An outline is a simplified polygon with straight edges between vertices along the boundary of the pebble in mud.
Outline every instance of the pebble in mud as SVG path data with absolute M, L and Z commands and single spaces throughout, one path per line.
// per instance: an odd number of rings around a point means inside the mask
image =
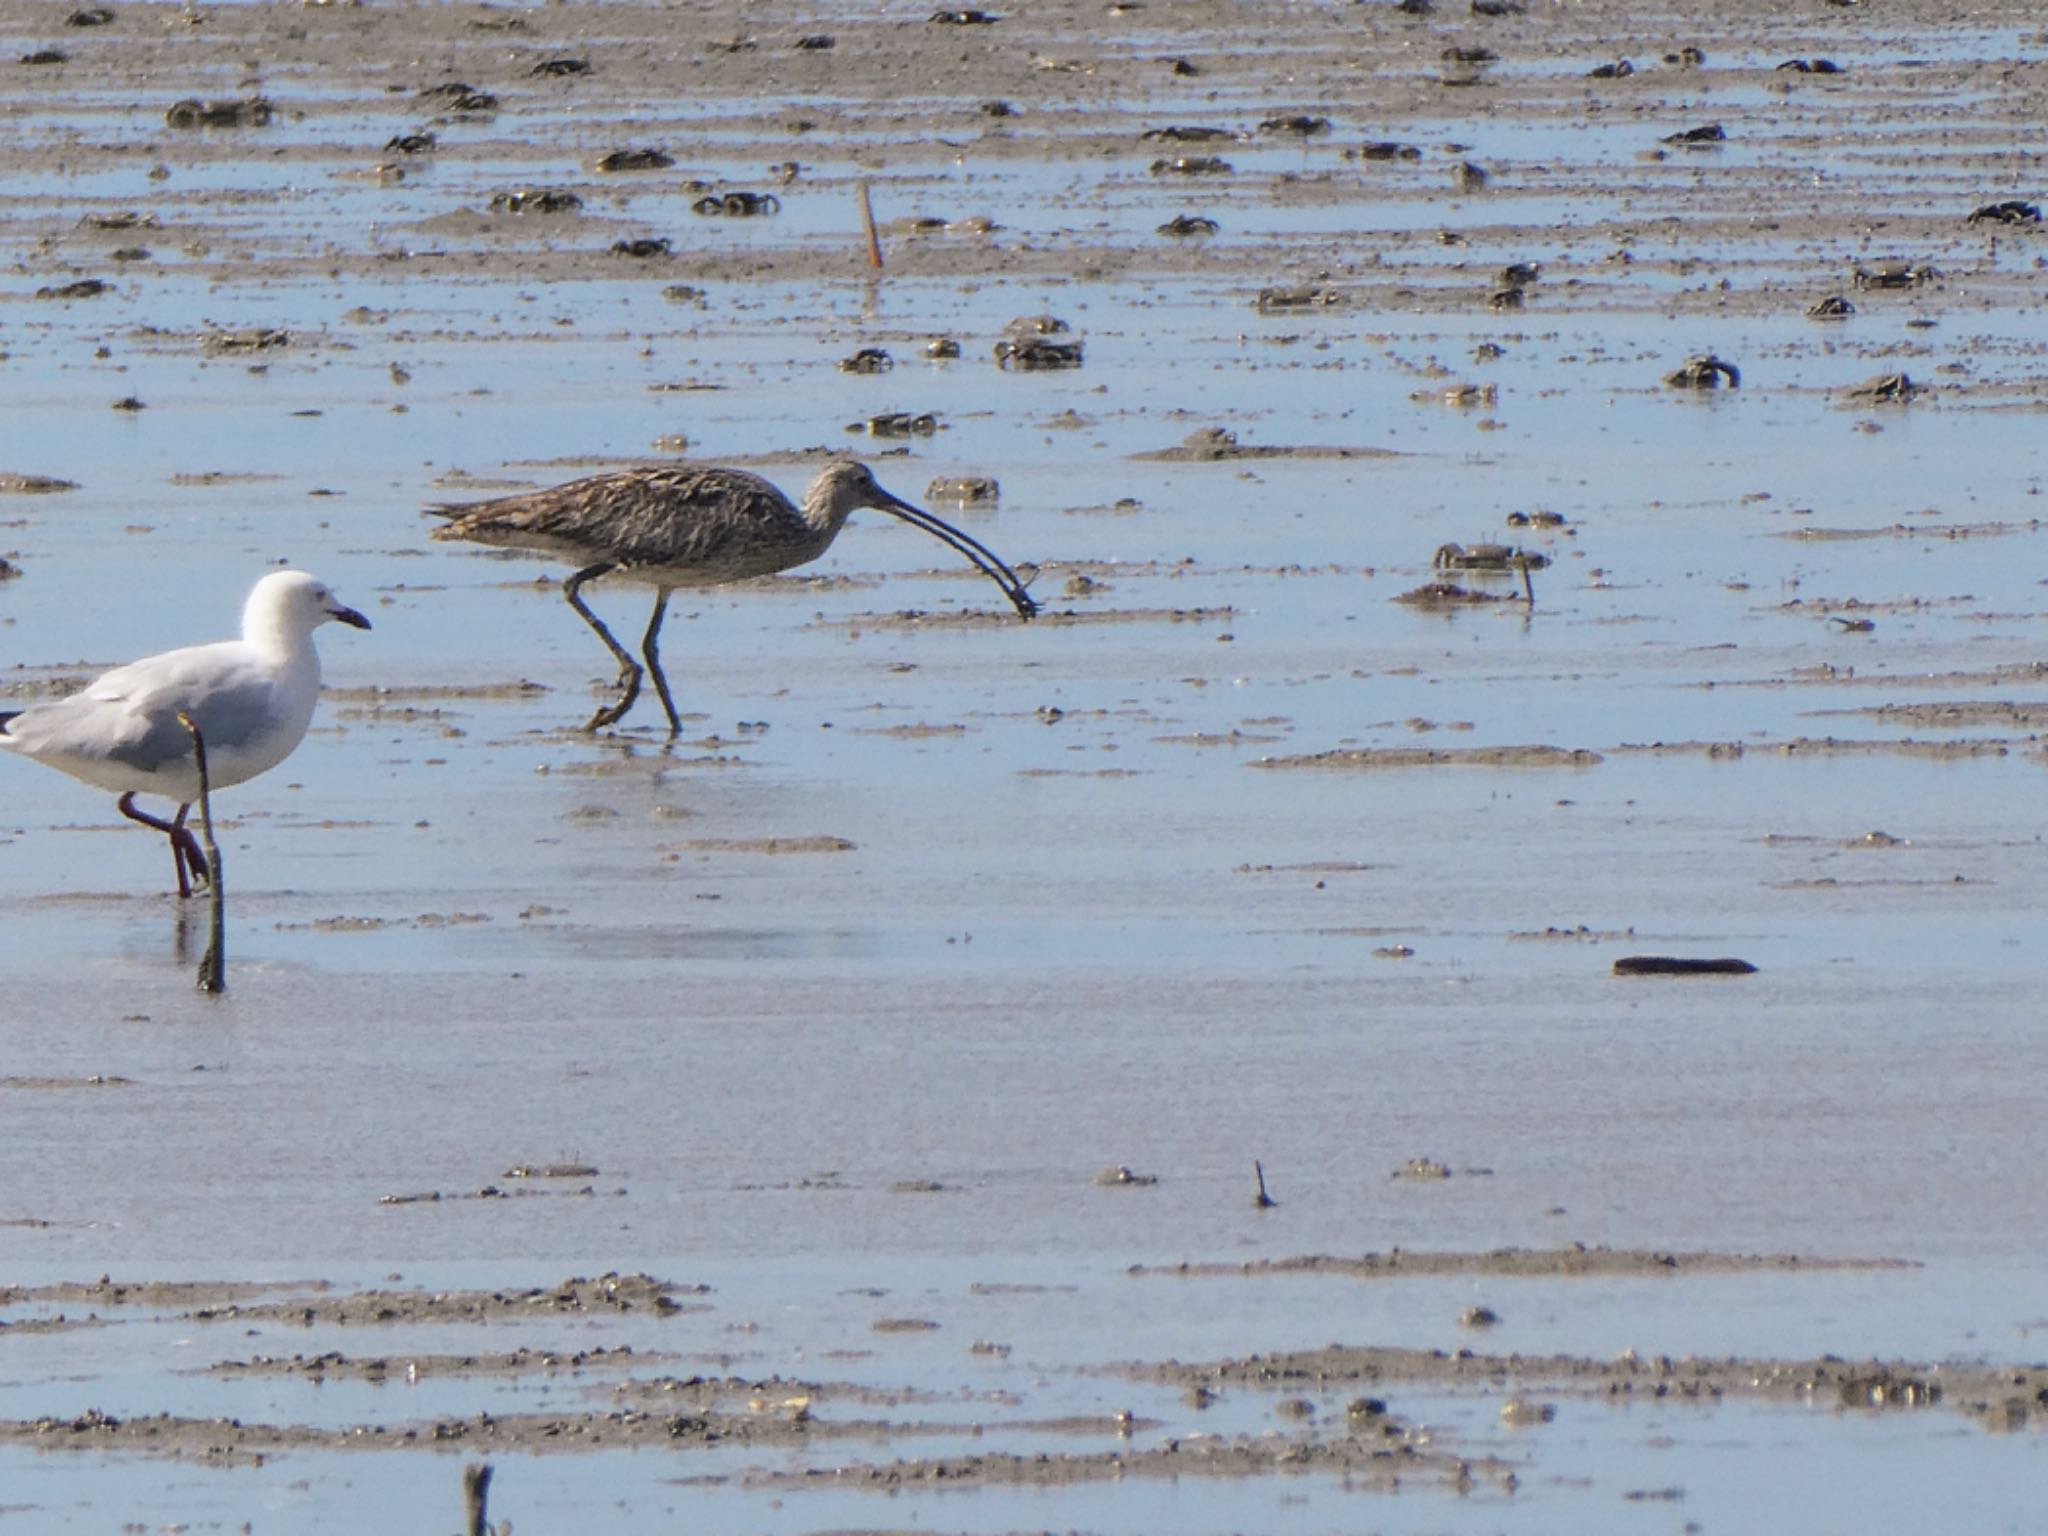
M 1522 1399 L 1508 1399 L 1502 1403 L 1499 1413 L 1501 1421 L 1508 1426 L 1518 1428 L 1532 1427 L 1551 1422 L 1555 1416 L 1554 1404 L 1537 1403 Z
M 1491 1308 L 1481 1305 L 1467 1307 L 1460 1315 L 1459 1320 L 1460 1325 L 1469 1329 L 1483 1329 L 1495 1326 L 1500 1320 L 1498 1314 Z

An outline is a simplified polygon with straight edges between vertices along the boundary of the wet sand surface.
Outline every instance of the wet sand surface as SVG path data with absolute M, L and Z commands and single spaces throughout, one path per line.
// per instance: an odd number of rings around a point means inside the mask
M 0 702 L 13 709 L 131 656 L 225 633 L 266 562 L 315 569 L 377 627 L 321 636 L 328 698 L 289 764 L 220 798 L 230 916 L 228 993 L 193 991 L 205 904 L 168 897 L 164 850 L 83 785 L 5 762 L 0 931 L 9 1016 L 0 1063 L 0 1522 L 13 1529 L 450 1529 L 461 1463 L 494 1462 L 493 1515 L 538 1530 L 939 1531 L 1723 1531 L 1912 1520 L 2029 1530 L 2043 1458 L 2042 956 L 2048 233 L 2042 230 L 2048 31 L 2022 0 L 1422 7 L 1090 1 L 968 11 L 461 4 L 0 6 Z M 421 508 L 653 461 L 747 465 L 792 489 L 845 450 L 1027 571 L 1044 612 L 1028 625 L 952 554 L 871 513 L 800 572 L 672 600 L 663 648 L 686 728 L 671 744 L 650 698 L 614 732 L 579 732 L 613 672 L 544 558 L 430 541 Z M 646 621 L 645 588 L 589 589 L 622 638 Z M 1742 960 L 1747 974 L 1616 975 L 1642 960 Z M 886 265 L 868 266 L 863 183 Z

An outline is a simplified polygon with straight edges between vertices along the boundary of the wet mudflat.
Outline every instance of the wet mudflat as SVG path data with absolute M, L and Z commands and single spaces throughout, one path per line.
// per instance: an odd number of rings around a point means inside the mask
M 494 1461 L 493 1513 L 521 1528 L 772 1530 L 1722 1530 L 1972 1515 L 1974 1529 L 2027 1529 L 2041 1462 L 2040 964 L 2047 235 L 2036 222 L 2048 44 L 2029 5 L 1544 6 L 1496 17 L 1439 6 L 1123 5 L 775 18 L 741 8 L 213 6 L 1 11 L 0 695 L 27 701 L 132 655 L 227 633 L 254 572 L 280 558 L 319 572 L 378 626 L 326 651 L 329 696 L 297 757 L 219 800 L 232 889 L 229 993 L 192 993 L 204 911 L 163 894 L 162 849 L 87 788 L 9 760 L 0 828 L 0 952 L 10 984 L 0 1115 L 12 1191 L 0 1203 L 0 1469 L 20 1528 L 451 1529 L 462 1460 Z M 866 513 L 815 566 L 672 603 L 663 649 L 686 729 L 671 743 L 650 699 L 614 733 L 580 734 L 614 667 L 561 601 L 562 563 L 429 541 L 420 508 L 652 461 L 746 465 L 793 490 L 845 449 L 1033 575 L 1034 622 L 939 545 Z M 1640 956 L 1741 957 L 1752 975 L 1615 976 Z M 645 589 L 589 589 L 623 637 L 645 619 Z M 858 185 L 868 185 L 886 263 L 869 268 Z

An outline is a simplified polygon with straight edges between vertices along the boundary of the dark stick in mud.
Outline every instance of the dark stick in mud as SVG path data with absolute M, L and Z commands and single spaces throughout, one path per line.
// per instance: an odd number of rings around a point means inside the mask
M 207 861 L 209 920 L 208 942 L 198 968 L 195 986 L 203 992 L 218 993 L 225 990 L 225 904 L 224 875 L 210 810 L 210 782 L 204 741 L 201 731 L 189 714 L 181 710 L 177 717 L 190 736 L 193 744 L 197 774 L 202 847 Z
M 466 1536 L 491 1536 L 486 1510 L 489 1484 L 492 1476 L 492 1467 L 487 1463 L 475 1463 L 464 1468 L 462 1478 L 466 1515 Z

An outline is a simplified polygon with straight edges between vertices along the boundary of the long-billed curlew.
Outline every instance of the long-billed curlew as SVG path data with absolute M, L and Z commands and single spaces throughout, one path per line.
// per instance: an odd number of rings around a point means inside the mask
M 762 476 L 729 468 L 670 467 L 633 469 L 592 476 L 547 489 L 474 503 L 434 505 L 428 510 L 451 520 L 432 532 L 435 539 L 465 540 L 562 556 L 581 566 L 564 584 L 564 597 L 619 661 L 619 698 L 596 711 L 584 729 L 593 731 L 621 720 L 637 698 L 644 670 L 585 604 L 579 591 L 587 581 L 615 572 L 656 588 L 655 601 L 641 649 L 674 737 L 682 728 L 658 654 L 658 636 L 672 589 L 713 586 L 799 567 L 825 553 L 854 509 L 883 510 L 943 540 L 999 585 L 1022 618 L 1030 619 L 1039 608 L 1015 573 L 987 548 L 964 532 L 882 489 L 865 463 L 839 459 L 816 476 L 798 506 Z
M 298 746 L 308 727 L 320 690 L 320 663 L 310 635 L 330 619 L 369 630 L 366 617 L 340 603 L 326 585 L 304 572 L 279 570 L 257 581 L 245 605 L 241 639 L 168 651 L 110 671 L 73 695 L 0 716 L 0 746 L 119 795 L 122 815 L 165 833 L 171 844 L 181 897 L 191 895 L 191 881 L 209 879 L 207 862 L 185 820 L 200 789 L 192 738 L 180 714 L 197 724 L 206 745 L 211 790 L 244 782 L 279 764 Z M 135 808 L 137 793 L 164 795 L 179 804 L 175 818 L 167 821 Z

